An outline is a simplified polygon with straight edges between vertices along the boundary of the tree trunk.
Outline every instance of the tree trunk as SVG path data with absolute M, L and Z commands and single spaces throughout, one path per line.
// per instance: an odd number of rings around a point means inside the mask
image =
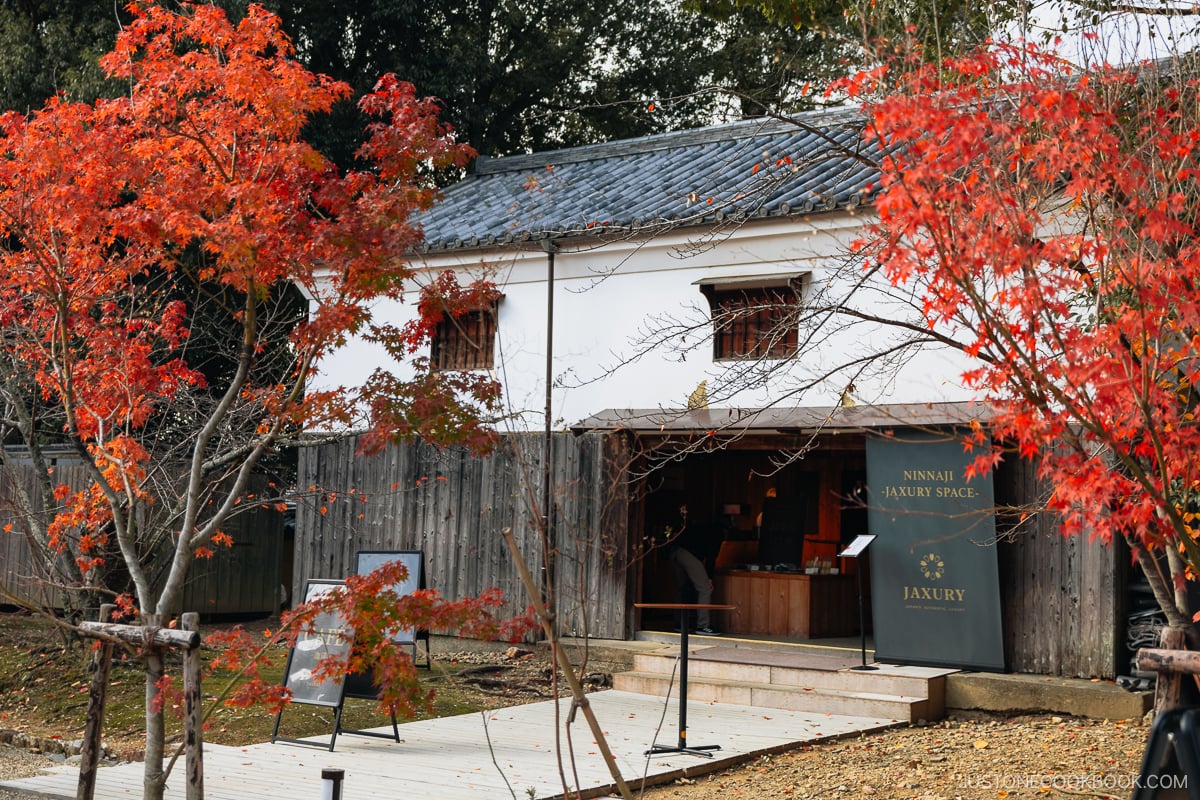
M 159 691 L 158 683 L 164 674 L 165 667 L 164 648 L 157 646 L 147 646 L 144 653 L 145 667 L 145 710 L 146 736 L 144 762 L 144 800 L 162 800 L 165 788 L 163 771 L 164 759 L 165 725 L 163 710 L 157 702 Z M 149 627 L 158 627 L 163 619 L 158 615 L 148 615 L 145 619 L 145 624 Z

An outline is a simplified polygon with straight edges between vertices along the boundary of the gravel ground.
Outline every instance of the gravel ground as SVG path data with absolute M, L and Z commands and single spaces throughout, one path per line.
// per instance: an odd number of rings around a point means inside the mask
M 41 770 L 60 762 L 44 754 L 32 753 L 27 750 L 6 745 L 0 745 L 0 780 L 8 780 L 29 777 L 38 774 Z M 0 790 L 0 800 L 25 800 L 32 796 Z
M 1010 717 L 974 714 L 969 717 L 953 717 L 929 726 L 899 728 L 760 758 L 750 764 L 646 791 L 645 797 L 654 800 L 710 800 L 734 798 L 875 798 L 893 800 L 969 800 L 1039 798 L 1130 797 L 1149 728 L 1140 720 L 1102 721 L 1045 715 Z

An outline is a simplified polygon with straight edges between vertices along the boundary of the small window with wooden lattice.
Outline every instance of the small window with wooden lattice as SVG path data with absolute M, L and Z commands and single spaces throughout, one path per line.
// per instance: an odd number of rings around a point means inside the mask
M 798 278 L 785 277 L 781 280 L 710 283 L 701 284 L 701 289 L 709 300 L 713 324 L 713 358 L 717 360 L 787 359 L 796 357 L 798 345 L 798 312 L 800 301 L 800 286 Z
M 489 308 L 466 311 L 455 316 L 447 314 L 439 323 L 432 341 L 431 360 L 434 369 L 453 371 L 490 369 L 494 368 L 497 309 L 493 304 Z

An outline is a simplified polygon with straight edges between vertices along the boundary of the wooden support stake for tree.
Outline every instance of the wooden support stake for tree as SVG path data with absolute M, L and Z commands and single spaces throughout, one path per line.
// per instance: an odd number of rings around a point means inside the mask
M 200 649 L 198 645 L 185 649 L 183 661 L 183 677 L 185 701 L 185 734 L 187 784 L 186 795 L 187 800 L 204 800 L 203 766 L 202 753 L 202 723 L 201 666 Z M 193 632 L 199 639 L 198 614 L 193 611 L 182 614 L 182 627 L 185 632 Z
M 102 746 L 102 731 L 106 702 L 107 689 L 114 647 L 110 642 L 100 641 L 97 648 L 93 653 L 93 667 L 85 727 L 80 754 L 81 761 L 76 800 L 93 800 L 95 786 Z M 106 624 L 117 607 L 113 604 L 104 604 L 100 608 L 99 621 Z
M 1166 711 L 1179 707 L 1181 703 L 1181 670 L 1173 668 L 1160 671 L 1156 683 L 1155 690 L 1154 711 L 1156 716 Z M 1187 639 L 1186 630 L 1172 627 L 1164 627 L 1161 632 L 1160 643 L 1163 651 L 1171 651 L 1172 658 L 1168 659 L 1171 663 L 1182 664 Z
M 82 622 L 79 626 L 81 633 L 96 638 L 115 638 L 140 647 L 173 647 L 186 649 L 198 647 L 200 643 L 200 636 L 198 632 L 159 628 L 149 631 L 146 626 Z
M 1147 648 L 1138 651 L 1136 655 L 1136 666 L 1139 670 L 1156 672 L 1161 674 L 1168 673 L 1176 673 L 1196 675 L 1200 675 L 1200 652 L 1183 650 L 1174 650 Z
M 154 663 L 161 674 L 163 649 L 172 647 L 184 649 L 184 681 L 186 712 L 186 763 L 188 775 L 186 800 L 203 800 L 202 742 L 200 637 L 198 629 L 198 615 L 190 612 L 183 615 L 184 630 L 107 623 L 115 606 L 106 604 L 101 611 L 101 622 L 80 622 L 79 629 L 82 635 L 99 639 L 101 655 L 92 676 L 86 729 L 81 756 L 82 762 L 76 800 L 92 800 L 94 791 L 107 686 L 115 639 L 143 647 L 149 675 Z M 164 781 L 164 775 L 146 779 L 148 793 L 154 781 Z M 148 690 L 146 704 L 154 701 Z
M 631 792 L 624 780 L 608 745 L 604 733 L 595 716 L 588 699 L 576 675 L 565 650 L 561 647 L 540 592 L 516 544 L 511 528 L 505 527 L 502 533 L 540 622 L 570 689 L 576 706 L 582 710 L 598 747 L 623 800 L 633 800 Z

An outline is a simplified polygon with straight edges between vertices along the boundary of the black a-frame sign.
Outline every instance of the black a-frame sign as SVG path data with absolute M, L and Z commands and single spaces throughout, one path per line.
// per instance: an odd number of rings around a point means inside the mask
M 390 587 L 398 597 L 404 597 L 419 589 L 426 589 L 423 551 L 361 551 L 356 554 L 356 575 L 366 575 L 385 564 L 399 560 L 406 565 L 407 573 L 403 581 Z M 342 695 L 350 698 L 376 700 L 380 694 L 380 688 L 373 673 L 348 673 Z M 418 655 L 417 641 L 424 639 L 425 667 L 430 669 L 429 631 L 412 628 L 406 628 L 393 632 L 392 641 L 398 646 L 410 646 L 414 666 Z M 400 740 L 396 718 L 392 715 L 392 735 L 366 730 L 341 728 L 339 715 L 335 735 L 339 732 L 357 735 Z
M 1135 783 L 1131 800 L 1153 800 L 1158 797 L 1171 798 L 1185 796 L 1190 800 L 1200 799 L 1200 709 L 1182 708 L 1160 712 L 1156 718 L 1148 738 L 1140 771 Z
M 378 699 L 379 687 L 372 674 L 366 673 L 348 673 L 343 680 L 316 681 L 313 674 L 317 664 L 331 655 L 347 663 L 353 646 L 354 632 L 347 620 L 336 614 L 322 614 L 316 621 L 314 632 L 302 633 L 289 654 L 283 683 L 291 691 L 291 703 L 328 707 L 334 710 L 333 729 L 327 748 L 332 751 L 339 733 L 378 737 L 400 741 L 397 720 L 391 715 L 391 733 L 342 728 L 341 723 L 345 698 Z M 406 579 L 390 588 L 401 598 L 419 589 L 426 588 L 423 551 L 413 551 L 362 551 L 357 554 L 355 574 L 366 575 L 386 563 L 402 561 L 408 569 Z M 392 638 L 397 646 L 411 646 L 414 665 L 418 654 L 417 642 L 424 640 L 425 668 L 431 667 L 429 631 L 410 628 L 396 631 Z M 305 603 L 345 584 L 340 580 L 312 579 L 306 584 Z M 282 709 L 276 717 L 271 740 L 320 747 L 326 746 L 322 741 L 279 737 Z
M 408 568 L 405 580 L 390 587 L 398 597 L 404 597 L 417 590 L 427 588 L 424 564 L 424 555 L 422 550 L 407 550 L 405 551 L 358 551 L 356 558 L 356 575 L 366 575 L 385 564 L 397 561 L 401 562 Z M 391 638 L 398 646 L 410 645 L 414 664 L 416 664 L 419 653 L 417 646 L 418 641 L 424 641 L 425 668 L 431 667 L 430 658 L 429 631 L 412 628 L 406 628 L 395 632 Z
M 313 631 L 302 631 L 289 653 L 283 680 L 284 685 L 291 693 L 291 703 L 332 708 L 334 713 L 333 731 L 327 748 L 332 752 L 340 724 L 343 707 L 345 684 L 342 679 L 317 680 L 315 673 L 318 664 L 331 656 L 346 666 L 353 644 L 354 633 L 348 621 L 338 613 L 326 612 L 314 619 Z M 340 580 L 313 579 L 308 581 L 303 602 L 311 602 L 345 584 Z M 282 708 L 276 715 L 271 742 L 282 741 L 311 746 L 326 746 L 320 741 L 282 737 L 279 733 L 283 712 Z

